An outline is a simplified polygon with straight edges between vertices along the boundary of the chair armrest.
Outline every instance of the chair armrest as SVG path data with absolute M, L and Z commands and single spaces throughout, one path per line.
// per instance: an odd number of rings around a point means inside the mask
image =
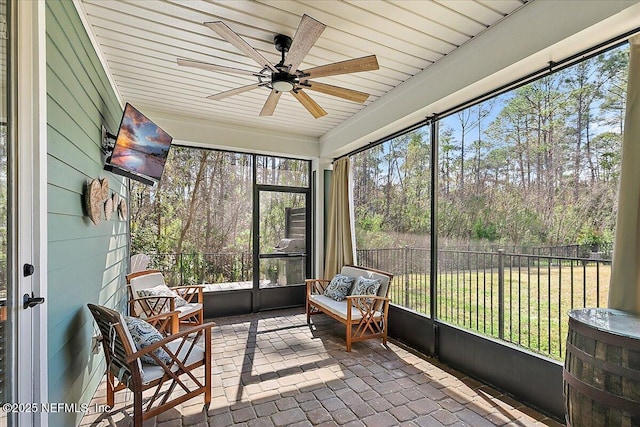
M 176 291 L 178 290 L 185 289 L 203 289 L 207 286 L 203 285 L 183 285 L 179 286 L 176 286 L 169 288 Z
M 330 283 L 330 280 L 324 279 L 305 279 L 306 286 L 307 292 L 307 296 L 314 294 L 320 294 L 324 293 L 327 284 Z
M 168 296 L 150 296 L 146 297 L 141 297 L 135 298 L 129 301 L 131 315 L 138 318 L 140 314 L 144 314 L 146 317 L 150 317 L 175 311 L 175 298 Z M 137 313 L 136 307 L 139 307 L 142 311 L 142 313 Z
M 162 335 L 167 336 L 171 335 L 175 332 L 179 331 L 179 319 L 180 311 L 173 311 L 147 317 L 143 320 L 155 327 Z
M 347 316 L 348 320 L 351 320 L 352 307 L 357 308 L 363 318 L 367 318 L 373 315 L 377 312 L 381 312 L 386 316 L 390 299 L 386 297 L 371 295 L 350 295 L 346 296 L 347 304 Z
M 198 303 L 203 303 L 203 289 L 206 287 L 203 285 L 184 285 L 182 286 L 178 286 L 170 288 L 177 293 L 188 302 L 194 302 L 193 300 L 196 296 L 198 300 L 194 301 Z
M 177 360 L 176 352 L 179 353 L 186 341 L 190 342 L 192 347 L 199 341 L 199 335 L 203 334 L 207 334 L 210 336 L 212 327 L 216 325 L 214 322 L 209 322 L 168 336 L 148 346 L 129 355 L 127 355 L 125 359 L 126 363 L 130 363 L 140 358 L 144 355 L 148 354 L 156 359 L 155 355 L 151 354 L 157 349 L 162 347 L 174 360 Z M 181 343 L 177 351 L 174 353 L 167 347 L 167 344 L 176 341 L 180 341 Z
M 381 296 L 364 294 L 362 295 L 348 295 L 345 297 L 348 301 L 349 299 L 364 298 L 377 300 L 386 301 L 390 301 L 390 298 Z

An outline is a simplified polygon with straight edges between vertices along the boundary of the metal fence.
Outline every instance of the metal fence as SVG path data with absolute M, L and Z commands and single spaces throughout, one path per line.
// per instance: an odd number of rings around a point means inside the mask
M 600 255 L 585 257 L 514 253 L 501 250 L 491 251 L 453 250 L 448 248 L 438 251 L 437 291 L 435 304 L 436 318 L 480 333 L 510 342 L 557 359 L 563 359 L 569 311 L 575 308 L 604 306 L 607 302 L 611 262 Z M 430 263 L 431 251 L 426 248 L 406 248 L 357 250 L 358 264 L 388 271 L 395 274 L 389 296 L 395 304 L 430 316 Z M 575 253 L 581 254 L 579 246 Z
M 394 278 L 389 289 L 389 296 L 394 303 L 428 315 L 430 295 L 430 263 L 431 253 L 430 249 L 406 247 L 402 248 L 357 250 L 357 265 L 374 268 L 392 273 Z
M 251 281 L 253 276 L 253 261 L 251 253 L 160 253 L 158 254 L 149 254 L 150 260 L 149 268 L 162 271 L 168 284 L 172 286 L 183 284 L 218 283 Z
M 528 248 L 528 253 L 517 252 L 526 248 L 509 247 L 507 252 L 501 249 L 487 250 L 445 249 L 438 251 L 438 264 L 435 318 L 464 328 L 507 341 L 558 359 L 563 357 L 569 311 L 575 308 L 604 306 L 607 300 L 611 264 L 606 254 L 594 252 L 576 245 L 557 248 Z M 431 280 L 430 271 L 431 249 L 404 247 L 402 248 L 357 250 L 358 264 L 391 272 L 395 275 L 388 294 L 394 303 L 430 317 Z M 250 253 L 165 253 L 149 255 L 151 259 L 149 268 L 162 270 L 169 285 L 252 281 L 253 261 Z

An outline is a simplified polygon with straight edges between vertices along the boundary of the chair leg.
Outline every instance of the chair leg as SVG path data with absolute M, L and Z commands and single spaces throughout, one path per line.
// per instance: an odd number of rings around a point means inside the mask
M 134 410 L 133 427 L 143 427 L 142 399 L 142 392 L 134 392 Z
M 106 390 L 107 398 L 107 405 L 112 409 L 115 405 L 114 390 L 115 382 L 114 384 L 115 379 L 114 375 L 110 372 L 108 370 L 107 375 L 107 392 Z
M 347 323 L 346 332 L 346 351 L 349 352 L 351 351 L 351 347 L 352 341 L 351 343 L 352 331 L 352 327 L 351 325 Z
M 311 308 L 309 303 L 307 299 L 306 308 L 306 312 L 307 324 L 310 324 L 310 312 Z
M 205 387 L 206 387 L 204 400 L 207 407 L 211 401 L 211 397 L 212 393 L 211 390 L 212 386 L 211 371 L 211 336 L 210 331 L 205 333 L 205 348 L 207 349 L 205 352 L 205 357 L 206 357 L 204 373 L 205 377 Z
M 174 334 L 179 332 L 180 322 L 178 316 L 175 315 L 171 317 L 171 334 Z

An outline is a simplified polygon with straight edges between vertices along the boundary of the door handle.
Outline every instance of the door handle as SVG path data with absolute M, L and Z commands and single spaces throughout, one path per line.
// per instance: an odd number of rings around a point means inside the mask
M 30 297 L 28 293 L 23 294 L 23 307 L 24 309 L 31 308 L 35 307 L 37 305 L 42 304 L 46 301 L 44 297 L 34 297 L 33 291 Z

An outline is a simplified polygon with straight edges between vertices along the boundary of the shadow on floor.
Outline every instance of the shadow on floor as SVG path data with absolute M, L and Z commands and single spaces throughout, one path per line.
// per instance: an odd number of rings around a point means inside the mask
M 505 395 L 432 360 L 392 343 L 386 348 L 377 340 L 355 343 L 351 353 L 346 353 L 344 326 L 325 316 L 314 316 L 312 325 L 306 325 L 306 316 L 301 308 L 214 319 L 218 326 L 213 329 L 212 350 L 213 399 L 208 409 L 203 406 L 200 396 L 147 422 L 145 426 L 281 426 L 443 426 L 521 426 L 562 425 Z M 129 425 L 131 395 L 121 391 L 116 396 L 116 406 L 110 414 L 88 413 L 82 420 L 82 426 Z M 90 407 L 105 402 L 104 383 L 96 393 Z

